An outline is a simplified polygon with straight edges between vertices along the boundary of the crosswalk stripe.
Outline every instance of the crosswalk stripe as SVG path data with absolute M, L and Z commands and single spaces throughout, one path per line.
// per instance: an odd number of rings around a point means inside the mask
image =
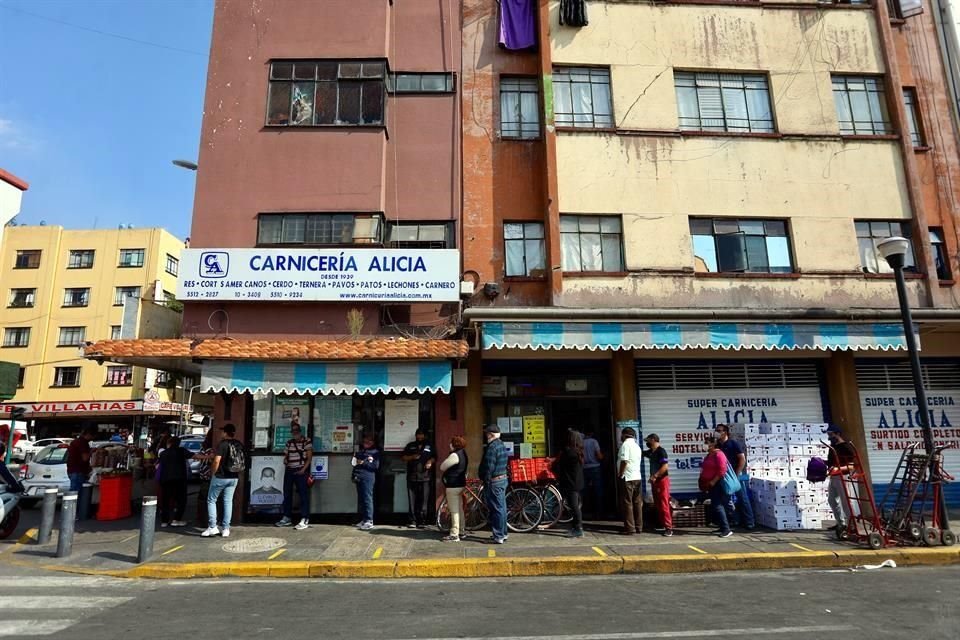
M 2 596 L 2 610 L 23 609 L 84 609 L 113 607 L 130 601 L 134 597 L 92 596 L 83 597 L 59 596 L 47 596 L 43 597 L 19 595 L 15 596 Z M 0 624 L 0 629 L 7 630 Z
M 10 582 L 9 585 L 16 588 L 18 590 L 28 588 L 80 588 L 104 585 L 109 582 L 116 582 L 116 579 L 100 577 L 85 577 L 42 576 L 18 577 L 14 578 L 9 578 Z
M 66 629 L 77 622 L 77 620 L 13 620 L 5 619 L 0 627 L 0 637 L 16 637 L 49 635 Z

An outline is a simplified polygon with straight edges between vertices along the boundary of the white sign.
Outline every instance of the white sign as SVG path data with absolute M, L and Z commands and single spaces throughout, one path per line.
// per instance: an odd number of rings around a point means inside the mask
M 282 488 L 284 468 L 284 456 L 255 456 L 251 458 L 250 483 L 251 490 L 250 501 L 251 506 L 270 506 L 283 504 L 283 493 Z
M 415 433 L 419 425 L 419 399 L 399 398 L 395 399 L 385 399 L 384 404 L 384 451 L 402 451 L 408 443 L 415 439 Z
M 329 461 L 328 456 L 313 456 L 311 464 L 311 475 L 316 480 L 327 480 L 329 471 Z
M 178 291 L 178 300 L 209 301 L 234 300 L 257 301 L 381 301 L 404 302 L 451 302 L 459 300 L 460 262 L 459 251 L 450 249 L 346 249 L 324 248 L 292 249 L 188 249 L 181 252 Z

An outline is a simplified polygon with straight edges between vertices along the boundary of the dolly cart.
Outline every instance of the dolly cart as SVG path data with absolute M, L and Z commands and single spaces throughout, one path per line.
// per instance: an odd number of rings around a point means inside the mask
M 841 480 L 841 495 L 847 516 L 847 526 L 843 528 L 837 527 L 836 535 L 839 540 L 849 540 L 859 543 L 866 542 L 871 549 L 880 549 L 895 542 L 888 536 L 876 505 L 870 480 L 856 448 L 848 443 L 853 452 L 852 471 L 839 473 Z M 840 459 L 836 449 L 830 447 L 835 459 Z M 833 482 L 834 473 L 832 469 L 830 478 Z

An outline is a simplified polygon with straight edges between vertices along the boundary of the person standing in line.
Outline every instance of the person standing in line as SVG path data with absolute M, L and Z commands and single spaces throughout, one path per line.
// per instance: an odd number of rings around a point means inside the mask
M 167 447 L 159 457 L 159 479 L 161 490 L 160 514 L 161 526 L 183 527 L 187 523 L 182 519 L 186 507 L 187 497 L 187 482 L 189 475 L 189 460 L 193 454 L 181 446 L 180 437 L 174 436 L 169 439 Z M 174 506 L 171 518 L 171 502 Z
M 72 441 L 68 447 L 66 464 L 68 477 L 70 482 L 70 491 L 79 492 L 86 481 L 91 470 L 90 459 L 91 455 L 90 442 L 95 436 L 97 430 L 93 427 L 85 427 L 80 435 Z
M 589 497 L 589 503 L 585 500 L 581 502 L 590 506 L 589 514 L 598 519 L 603 516 L 603 499 L 604 495 L 603 484 L 602 462 L 605 458 L 592 429 L 588 429 L 585 433 L 584 442 L 584 463 L 583 467 L 584 477 L 584 489 L 582 493 L 584 498 Z
M 742 445 L 730 436 L 730 429 L 728 424 L 718 424 L 715 432 L 719 442 L 720 448 L 729 463 L 733 465 L 741 486 L 740 491 L 733 496 L 734 502 L 728 501 L 726 508 L 729 522 L 734 526 L 739 526 L 749 531 L 755 529 L 755 519 L 749 489 L 749 478 L 746 468 L 746 456 Z
M 415 440 L 407 444 L 401 457 L 403 461 L 407 463 L 407 484 L 409 517 L 408 528 L 424 528 L 426 524 L 427 507 L 429 500 L 431 471 L 435 457 L 433 448 L 426 438 L 426 432 L 422 429 L 416 429 Z
M 484 499 L 487 505 L 492 532 L 492 540 L 494 544 L 503 544 L 508 538 L 506 523 L 506 490 L 508 483 L 507 469 L 508 455 L 505 447 L 501 440 L 501 433 L 498 425 L 492 424 L 484 428 L 484 435 L 486 442 L 486 448 L 479 469 L 479 476 L 484 485 Z
M 215 456 L 215 452 L 213 448 L 213 429 L 208 429 L 203 441 L 199 452 L 194 455 L 193 459 L 201 462 L 198 473 L 201 482 L 198 489 L 197 510 L 197 523 L 202 524 L 206 522 L 204 510 L 206 503 L 212 474 L 211 469 L 212 461 Z
M 222 429 L 224 435 L 219 444 L 211 465 L 212 478 L 207 498 L 208 526 L 200 535 L 204 537 L 219 535 L 229 538 L 233 507 L 233 500 L 239 477 L 245 468 L 245 456 L 241 443 L 235 438 L 236 428 L 232 423 L 226 423 Z M 218 522 L 217 504 L 222 495 L 223 501 L 223 512 L 218 529 Z
M 853 472 L 855 468 L 854 462 L 855 454 L 853 447 L 844 437 L 840 429 L 834 425 L 830 425 L 826 432 L 831 445 L 828 455 L 827 462 L 829 476 L 828 493 L 828 501 L 836 522 L 835 529 L 842 531 L 847 529 L 850 513 L 844 494 L 842 485 L 845 476 Z
M 618 455 L 619 464 L 618 477 L 620 484 L 624 522 L 623 535 L 642 534 L 643 523 L 642 518 L 642 474 L 641 470 L 642 452 L 636 440 L 636 431 L 631 427 L 623 429 L 621 436 L 621 445 Z
M 719 447 L 719 439 L 715 436 L 707 436 L 705 440 L 708 447 L 708 453 L 703 462 L 698 482 L 700 490 L 709 494 L 711 502 L 712 521 L 720 527 L 716 532 L 721 538 L 726 538 L 732 535 L 726 513 L 726 504 L 730 497 L 725 491 L 723 480 L 729 463 Z
M 581 434 L 571 428 L 568 432 L 567 443 L 563 451 L 557 458 L 554 464 L 554 469 L 563 498 L 570 510 L 573 517 L 572 527 L 566 536 L 576 538 L 583 537 L 583 531 L 581 501 L 581 492 L 584 486 L 584 444 Z
M 450 446 L 451 453 L 440 465 L 445 492 L 451 523 L 449 533 L 441 539 L 448 542 L 459 542 L 461 537 L 461 527 L 464 523 L 463 516 L 462 494 L 466 485 L 466 476 L 468 465 L 468 458 L 466 450 L 466 440 L 461 436 L 455 436 L 451 439 Z
M 376 447 L 373 436 L 369 434 L 365 434 L 362 439 L 362 447 L 354 455 L 352 460 L 353 468 L 352 475 L 357 488 L 359 522 L 356 527 L 366 531 L 374 528 L 374 491 L 376 475 L 380 465 L 380 452 Z
M 645 437 L 647 450 L 643 452 L 643 456 L 648 458 L 649 464 L 649 481 L 651 486 L 655 508 L 660 518 L 660 525 L 656 530 L 666 537 L 673 536 L 672 513 L 670 501 L 670 491 L 669 468 L 667 452 L 660 444 L 659 435 L 652 433 Z
M 295 418 L 291 424 L 291 433 L 292 437 L 286 444 L 284 456 L 283 501 L 284 516 L 275 525 L 279 527 L 291 526 L 292 522 L 294 484 L 299 496 L 300 520 L 295 526 L 295 530 L 303 530 L 309 528 L 310 510 L 310 493 L 307 479 L 310 472 L 313 455 L 312 441 L 304 436 L 299 420 Z

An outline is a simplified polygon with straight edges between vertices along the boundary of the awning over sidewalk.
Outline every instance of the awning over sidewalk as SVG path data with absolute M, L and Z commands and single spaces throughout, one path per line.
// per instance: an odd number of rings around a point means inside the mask
M 655 349 L 793 350 L 804 349 L 837 351 L 842 350 L 906 350 L 905 336 L 901 324 L 793 323 L 633 323 L 600 322 L 596 323 L 538 322 L 511 323 L 496 322 L 482 322 L 482 343 L 484 349 L 516 348 L 537 350 L 564 349 L 586 350 Z
M 452 380 L 451 365 L 449 361 L 326 363 L 307 362 L 303 363 L 261 362 L 247 360 L 205 362 L 202 371 L 201 387 L 208 391 L 317 394 L 321 395 L 432 392 L 450 393 Z

